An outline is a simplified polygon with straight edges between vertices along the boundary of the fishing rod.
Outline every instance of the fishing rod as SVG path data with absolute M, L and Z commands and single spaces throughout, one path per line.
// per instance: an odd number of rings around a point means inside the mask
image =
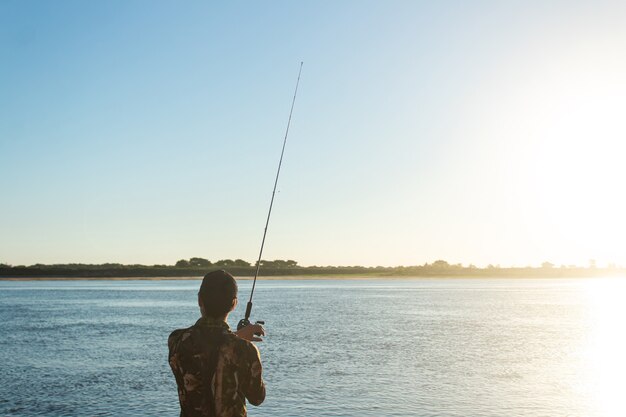
M 297 94 L 303 63 L 301 61 L 291 106 L 287 125 L 276 175 L 265 226 L 258 259 L 256 265 L 256 269 L 253 281 L 250 297 L 246 308 L 245 317 L 239 321 L 237 328 L 238 330 L 250 324 L 249 320 L 253 303 L 252 302 L 254 292 L 256 283 L 260 268 L 262 255 L 266 238 L 267 231 L 271 215 L 275 195 L 283 158 L 293 112 Z M 260 324 L 264 324 L 264 322 L 258 321 L 256 322 Z

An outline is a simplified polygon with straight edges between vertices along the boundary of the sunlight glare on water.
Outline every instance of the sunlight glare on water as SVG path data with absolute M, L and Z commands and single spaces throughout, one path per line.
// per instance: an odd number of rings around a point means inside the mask
M 607 417 L 621 417 L 626 416 L 626 399 L 624 388 L 624 380 L 626 376 L 626 335 L 624 329 L 624 320 L 626 316 L 626 283 L 623 279 L 607 278 L 605 279 L 591 280 L 586 282 L 586 304 L 588 308 L 589 330 L 587 342 L 583 349 L 586 379 L 592 393 L 592 402 L 599 415 Z

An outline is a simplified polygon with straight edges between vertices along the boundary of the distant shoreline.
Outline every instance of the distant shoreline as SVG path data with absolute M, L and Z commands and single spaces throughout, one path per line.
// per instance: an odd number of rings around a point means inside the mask
M 295 261 L 277 261 L 262 263 L 259 279 L 272 280 L 378 279 L 426 278 L 565 278 L 626 277 L 626 268 L 618 267 L 601 268 L 597 267 L 556 266 L 548 262 L 539 267 L 504 267 L 490 265 L 484 268 L 479 268 L 472 265 L 450 264 L 442 260 L 429 264 L 410 266 L 384 267 L 344 266 L 298 266 Z M 139 265 L 105 264 L 98 265 L 88 264 L 69 264 L 18 266 L 0 264 L 0 280 L 135 280 L 161 280 L 200 279 L 208 272 L 218 269 L 224 269 L 241 280 L 252 279 L 256 271 L 255 267 L 241 260 L 231 261 L 220 261 L 215 264 L 189 266 L 190 261 L 196 261 L 200 258 L 192 258 L 181 265 L 155 265 L 151 266 Z
M 458 276 L 390 276 L 360 274 L 348 275 L 330 275 L 288 275 L 260 276 L 256 279 L 264 281 L 283 280 L 360 280 L 411 279 L 452 279 L 457 278 L 461 279 L 476 278 L 482 277 Z M 101 281 L 129 281 L 133 280 L 142 281 L 162 281 L 169 280 L 173 281 L 192 280 L 202 280 L 203 276 L 168 276 L 150 277 L 130 276 L 108 277 L 41 277 L 0 277 L 0 281 Z M 249 281 L 253 280 L 253 276 L 239 276 L 235 275 L 236 280 Z
M 526 276 L 510 276 L 502 275 L 498 276 L 472 275 L 433 275 L 427 276 L 423 275 L 419 276 L 415 275 L 344 274 L 328 275 L 291 275 L 259 276 L 258 280 L 264 281 L 285 280 L 293 281 L 318 280 L 320 281 L 329 280 L 399 280 L 420 279 L 439 280 L 462 279 L 578 279 L 601 278 L 622 278 L 626 279 L 626 274 L 622 275 L 569 275 L 547 276 L 530 275 Z M 152 277 L 130 276 L 108 277 L 49 277 L 39 276 L 37 277 L 0 277 L 0 281 L 169 281 L 202 280 L 202 276 L 169 276 Z M 235 276 L 236 280 L 247 281 L 251 281 L 253 276 Z

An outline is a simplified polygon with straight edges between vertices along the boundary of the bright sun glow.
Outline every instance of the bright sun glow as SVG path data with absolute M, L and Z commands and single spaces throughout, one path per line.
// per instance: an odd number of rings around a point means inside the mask
M 492 83 L 483 97 L 484 106 L 471 117 L 489 117 L 492 122 L 478 132 L 496 150 L 491 158 L 498 161 L 502 173 L 509 176 L 506 185 L 515 192 L 516 203 L 530 241 L 530 245 L 538 250 L 530 258 L 544 255 L 557 264 L 570 264 L 586 265 L 589 259 L 595 259 L 601 264 L 626 264 L 623 248 L 626 244 L 626 198 L 622 192 L 626 169 L 623 158 L 626 153 L 626 119 L 622 116 L 626 104 L 626 61 L 621 57 L 600 49 L 593 43 L 590 47 L 552 54 L 528 52 L 527 61 L 539 63 L 531 68 L 520 67 L 521 57 L 502 71 L 503 75 Z

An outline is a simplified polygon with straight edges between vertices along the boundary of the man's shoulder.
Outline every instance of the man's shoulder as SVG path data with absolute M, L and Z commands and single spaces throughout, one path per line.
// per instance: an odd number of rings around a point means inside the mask
M 238 356 L 242 356 L 249 360 L 247 361 L 252 361 L 259 357 L 259 353 L 258 349 L 255 344 L 239 337 L 235 333 L 230 333 L 227 338 L 228 344 L 233 352 Z
M 179 337 L 185 332 L 191 330 L 191 327 L 186 328 L 176 329 L 171 332 L 169 336 L 170 339 Z
M 176 338 L 180 338 L 185 333 L 191 332 L 193 330 L 193 326 L 189 326 L 191 327 L 177 329 L 173 330 L 170 334 L 168 339 Z
M 186 328 L 177 329 L 171 332 L 168 338 L 168 346 L 170 350 L 174 349 L 181 341 L 183 341 L 189 337 L 193 329 L 193 326 Z
M 168 338 L 168 346 L 171 353 L 182 350 L 186 351 L 196 349 L 198 344 L 202 345 L 202 331 L 198 334 L 198 325 L 193 325 L 189 327 L 173 330 Z M 222 340 L 222 349 L 229 351 L 230 355 L 238 356 L 242 356 L 253 360 L 259 356 L 258 348 L 251 342 L 241 338 L 232 332 L 228 331 Z M 199 338 L 201 340 L 195 340 Z
M 168 343 L 171 347 L 173 343 L 177 344 L 181 342 L 190 341 L 190 342 L 197 338 L 201 339 L 206 336 L 200 327 L 196 324 L 186 328 L 177 329 L 171 332 L 168 338 Z M 229 331 L 224 333 L 224 342 L 239 349 L 246 349 L 254 345 L 246 340 L 242 339 L 232 332 Z

